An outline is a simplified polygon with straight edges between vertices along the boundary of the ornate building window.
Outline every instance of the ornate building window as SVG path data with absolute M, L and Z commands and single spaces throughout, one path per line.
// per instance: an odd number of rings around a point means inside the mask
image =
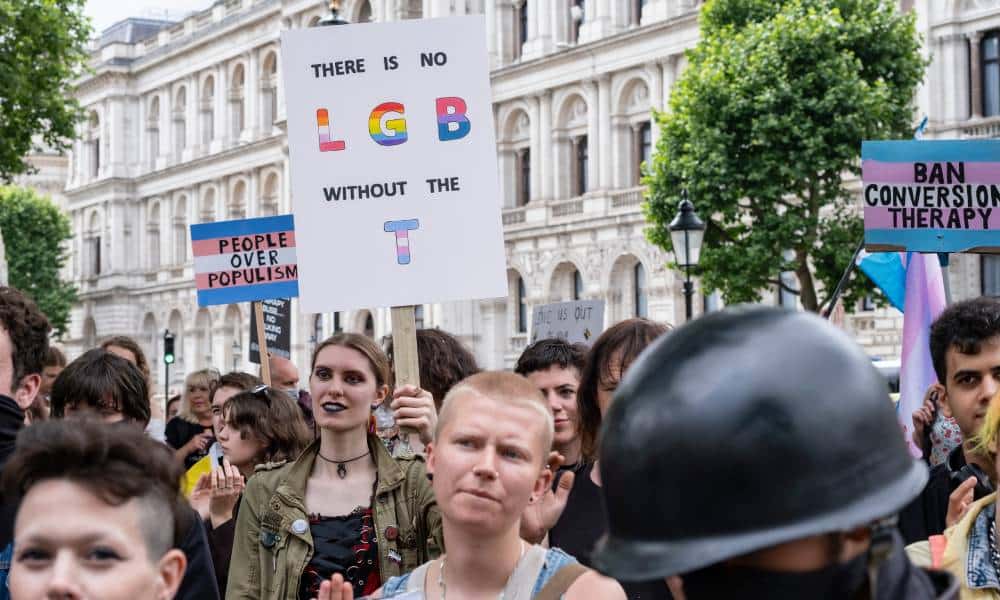
M 517 309 L 516 332 L 520 334 L 527 333 L 528 325 L 528 314 L 526 296 L 526 288 L 523 277 L 518 276 L 517 281 L 516 296 L 515 300 L 517 305 Z
M 515 58 L 521 58 L 523 45 L 528 41 L 529 30 L 528 19 L 528 0 L 523 0 L 516 9 L 517 28 L 514 48 Z
M 641 23 L 642 12 L 644 7 L 647 3 L 647 0 L 630 0 L 630 24 L 634 26 L 639 26 Z
M 202 144 L 209 146 L 214 138 L 214 115 L 215 93 L 214 77 L 208 76 L 205 81 L 202 90 L 202 96 L 200 106 L 200 112 L 202 136 Z
M 517 205 L 522 206 L 527 205 L 531 198 L 531 159 L 530 148 L 522 148 L 517 154 L 518 171 L 517 194 Z
M 574 148 L 575 158 L 574 163 L 575 167 L 574 178 L 574 196 L 580 196 L 584 194 L 588 191 L 588 177 L 589 159 L 588 136 L 584 135 L 577 137 L 574 141 Z
M 585 0 L 573 0 L 570 10 L 570 40 L 574 43 L 578 43 L 582 26 L 586 19 L 585 4 Z
M 1000 296 L 1000 255 L 988 254 L 983 254 L 981 257 L 981 294 L 988 296 Z
M 155 168 L 160 149 L 159 133 L 160 115 L 160 108 L 159 97 L 155 97 L 151 100 L 147 123 L 147 132 L 149 148 L 149 166 L 151 170 Z
M 182 160 L 183 151 L 186 146 L 186 89 L 182 86 L 176 94 L 174 106 L 172 110 L 173 124 L 174 150 L 174 160 L 178 162 Z
M 634 294 L 633 301 L 634 315 L 645 319 L 648 315 L 648 305 L 646 275 L 646 271 L 641 262 L 637 262 L 633 268 Z
M 636 130 L 635 137 L 635 155 L 636 159 L 634 169 L 636 186 L 642 181 L 642 166 L 649 163 L 652 153 L 652 131 L 650 121 L 643 121 Z
M 1000 115 L 1000 31 L 994 31 L 984 35 L 980 43 L 982 82 L 982 98 L 983 116 L 987 117 Z
M 96 179 L 99 175 L 100 171 L 101 154 L 100 151 L 101 142 L 100 133 L 100 120 L 96 112 L 91 112 L 89 119 L 89 130 L 88 134 L 89 140 L 88 144 L 90 168 L 90 176 Z
M 582 298 L 584 291 L 584 284 L 582 276 L 579 270 L 575 270 L 573 273 L 573 300 L 579 300 Z

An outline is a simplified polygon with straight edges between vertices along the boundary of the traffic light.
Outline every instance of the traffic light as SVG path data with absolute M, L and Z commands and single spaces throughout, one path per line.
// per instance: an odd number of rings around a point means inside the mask
M 175 336 L 167 329 L 164 334 L 164 352 L 163 359 L 165 364 L 169 365 L 175 363 L 174 344 Z

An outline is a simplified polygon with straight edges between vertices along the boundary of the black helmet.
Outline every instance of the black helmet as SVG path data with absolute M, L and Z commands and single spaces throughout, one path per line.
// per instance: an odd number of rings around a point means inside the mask
M 894 514 L 920 493 L 927 479 L 927 467 L 910 456 L 888 395 L 886 382 L 850 337 L 815 315 L 772 308 L 746 306 L 727 309 L 692 322 L 652 344 L 628 371 L 605 418 L 601 438 L 600 469 L 610 531 L 598 544 L 592 562 L 602 572 L 622 581 L 649 580 L 687 572 L 774 545 L 819 534 L 849 530 Z

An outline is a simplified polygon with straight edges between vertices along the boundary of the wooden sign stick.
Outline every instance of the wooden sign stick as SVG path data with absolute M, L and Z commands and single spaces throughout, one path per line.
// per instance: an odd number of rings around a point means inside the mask
M 261 370 L 261 377 L 265 385 L 271 386 L 271 378 L 269 364 L 269 358 L 267 348 L 266 336 L 264 326 L 264 318 L 262 306 L 262 302 L 256 300 L 253 304 L 255 314 L 257 339 L 259 351 Z
M 393 347 L 393 357 L 396 387 L 404 385 L 411 385 L 419 387 L 420 383 L 418 355 L 416 340 L 415 314 L 414 306 L 391 307 L 391 312 Z M 408 427 L 405 431 L 401 429 L 401 436 L 416 432 Z M 418 445 L 419 440 L 415 440 Z

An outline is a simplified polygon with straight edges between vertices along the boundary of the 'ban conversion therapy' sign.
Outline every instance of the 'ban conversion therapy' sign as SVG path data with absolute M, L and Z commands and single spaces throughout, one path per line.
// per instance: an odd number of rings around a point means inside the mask
M 311 313 L 456 300 L 507 296 L 506 276 L 485 24 L 481 16 L 362 24 L 281 32 L 282 68 L 285 81 L 291 177 L 297 240 L 301 310 Z
M 972 252 L 1000 252 L 1000 141 L 865 141 L 862 147 L 862 166 L 865 245 L 869 251 Z

